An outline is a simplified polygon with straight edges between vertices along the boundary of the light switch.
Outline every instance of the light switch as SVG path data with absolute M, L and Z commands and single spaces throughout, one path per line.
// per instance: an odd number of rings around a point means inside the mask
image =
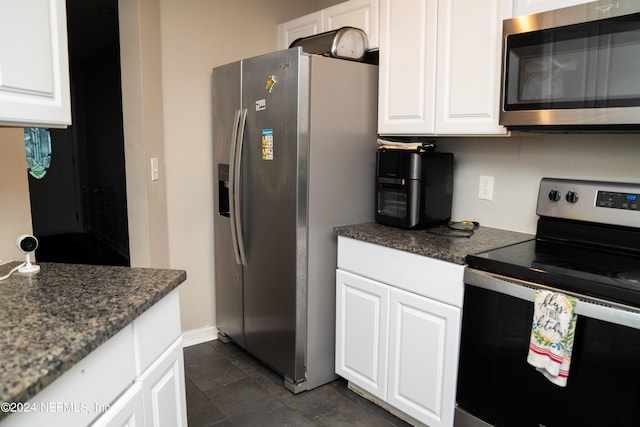
M 158 159 L 157 157 L 153 157 L 149 160 L 151 160 L 151 181 L 155 181 L 159 180 L 159 172 Z

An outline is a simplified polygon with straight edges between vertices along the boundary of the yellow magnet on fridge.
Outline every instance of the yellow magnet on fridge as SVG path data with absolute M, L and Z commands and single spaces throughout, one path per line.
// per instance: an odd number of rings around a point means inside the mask
M 265 85 L 265 90 L 269 93 L 271 93 L 272 92 L 274 87 L 277 82 L 276 76 L 274 75 L 270 75 Z

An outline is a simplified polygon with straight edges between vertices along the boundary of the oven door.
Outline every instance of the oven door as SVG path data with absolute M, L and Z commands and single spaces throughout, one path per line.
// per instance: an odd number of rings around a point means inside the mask
M 553 384 L 526 362 L 533 316 L 533 299 L 537 288 L 549 288 L 466 268 L 460 356 L 457 395 L 456 426 L 488 425 L 501 426 L 637 426 L 640 417 L 640 313 L 578 296 L 576 333 L 567 387 L 560 387 Z

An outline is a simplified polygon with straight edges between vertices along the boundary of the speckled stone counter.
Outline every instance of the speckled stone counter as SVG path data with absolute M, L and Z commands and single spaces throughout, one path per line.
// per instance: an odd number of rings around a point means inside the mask
M 41 263 L 41 272 L 31 275 L 14 273 L 10 278 L 0 282 L 0 402 L 25 402 L 126 326 L 179 285 L 186 280 L 186 272 L 175 270 Z M 0 276 L 4 275 L 19 263 L 15 262 L 0 266 Z M 7 414 L 0 412 L 0 418 Z
M 466 255 L 480 252 L 532 239 L 534 235 L 486 227 L 478 227 L 471 237 L 455 237 L 435 234 L 448 231 L 439 229 L 431 230 L 407 230 L 374 223 L 360 224 L 335 227 L 333 232 L 340 236 L 344 236 L 371 243 L 459 264 L 465 264 Z

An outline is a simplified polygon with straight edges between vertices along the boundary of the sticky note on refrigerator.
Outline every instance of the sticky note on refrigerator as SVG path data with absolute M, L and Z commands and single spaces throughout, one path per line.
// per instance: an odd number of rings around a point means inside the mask
M 262 129 L 262 160 L 273 160 L 274 148 L 273 133 L 273 129 Z

